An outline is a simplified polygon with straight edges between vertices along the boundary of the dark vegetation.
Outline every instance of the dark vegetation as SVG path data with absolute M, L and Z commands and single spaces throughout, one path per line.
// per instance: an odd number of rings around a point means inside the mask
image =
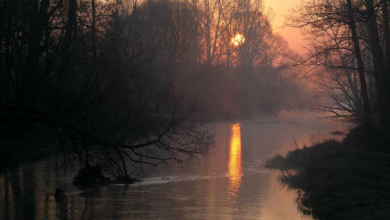
M 297 191 L 298 198 L 296 199 L 299 209 L 305 214 L 311 215 L 317 219 L 390 219 L 390 153 L 369 151 L 355 148 L 355 142 L 351 142 L 350 139 L 359 140 L 355 130 L 349 133 L 343 143 L 332 140 L 328 140 L 310 147 L 306 147 L 290 151 L 285 157 L 278 155 L 268 160 L 265 166 L 269 168 L 281 170 L 279 177 L 280 182 Z
M 344 135 L 344 132 L 342 131 L 336 130 L 331 132 L 330 133 L 330 134 L 335 135 Z
M 98 187 L 110 184 L 132 184 L 136 182 L 140 182 L 142 180 L 141 179 L 133 177 L 127 176 L 118 176 L 113 179 L 110 178 L 104 175 L 103 168 L 101 165 L 92 166 L 88 165 L 88 166 L 81 168 L 78 173 L 73 179 L 73 183 L 78 186 L 84 188 L 94 187 Z
M 18 162 L 44 158 L 47 152 L 56 152 L 60 166 L 80 167 L 79 175 L 75 179 L 76 183 L 89 181 L 104 182 L 103 174 L 92 169 L 101 166 L 103 173 L 116 177 L 118 181 L 132 182 L 131 174 L 142 174 L 141 165 L 155 166 L 169 162 L 186 163 L 197 160 L 198 156 L 206 153 L 213 141 L 213 136 L 205 125 L 207 116 L 218 119 L 248 117 L 262 113 L 274 114 L 281 110 L 300 107 L 297 97 L 304 98 L 302 86 L 298 87 L 294 77 L 298 73 L 298 68 L 286 68 L 294 53 L 289 50 L 285 41 L 273 33 L 269 21 L 273 13 L 266 13 L 261 0 L 250 1 L 205 1 L 153 0 L 137 1 L 59 0 L 0 0 L 0 136 L 1 168 L 16 166 Z M 235 44 L 232 40 L 238 32 L 246 38 Z M 27 139 L 36 134 L 43 134 L 38 138 Z M 294 99 L 287 94 L 295 93 Z
M 333 119 L 356 123 L 356 127 L 350 131 L 342 143 L 331 140 L 316 144 L 310 148 L 297 149 L 288 153 L 286 157 L 278 155 L 268 161 L 266 167 L 283 170 L 280 176 L 280 181 L 293 188 L 298 190 L 298 204 L 303 213 L 310 214 L 319 219 L 390 219 L 390 181 L 389 177 L 390 167 L 390 42 L 389 1 L 366 0 L 362 1 L 342 0 L 332 1 L 320 0 L 318 1 L 305 1 L 289 16 L 288 25 L 303 29 L 309 42 L 309 55 L 301 60 L 297 59 L 297 65 L 309 68 L 306 76 L 311 78 L 317 84 L 316 97 L 310 107 L 312 110 L 329 112 Z
M 76 176 L 75 178 L 74 176 L 73 182 L 75 185 L 84 186 L 104 185 L 106 185 L 110 183 L 110 179 L 109 178 L 104 176 L 103 173 L 102 167 L 100 165 L 94 166 L 87 165 L 86 167 L 81 168 Z

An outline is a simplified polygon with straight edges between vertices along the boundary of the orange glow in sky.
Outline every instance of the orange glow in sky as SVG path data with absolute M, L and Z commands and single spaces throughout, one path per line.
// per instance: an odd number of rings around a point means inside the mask
M 290 14 L 290 10 L 295 7 L 300 5 L 301 0 L 265 0 L 266 11 L 270 7 L 275 13 L 275 17 L 271 22 L 275 33 L 279 34 L 289 43 L 289 47 L 297 52 L 304 54 L 304 47 L 303 49 L 305 43 L 302 35 L 299 29 L 284 27 L 285 21 L 285 16 Z

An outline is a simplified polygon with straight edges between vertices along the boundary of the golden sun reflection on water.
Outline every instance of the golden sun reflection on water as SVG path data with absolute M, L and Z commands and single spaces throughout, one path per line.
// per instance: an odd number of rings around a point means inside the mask
M 237 193 L 240 187 L 242 175 L 242 171 L 241 166 L 242 168 L 241 155 L 241 134 L 240 125 L 238 122 L 237 124 L 231 125 L 231 134 L 230 149 L 230 153 L 228 171 L 229 185 L 228 190 L 229 194 L 235 197 L 237 197 Z

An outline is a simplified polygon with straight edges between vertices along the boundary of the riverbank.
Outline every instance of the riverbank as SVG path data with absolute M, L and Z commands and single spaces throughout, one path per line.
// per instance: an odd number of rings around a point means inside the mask
M 279 180 L 290 188 L 298 190 L 297 204 L 299 208 L 304 214 L 313 215 L 315 218 L 327 220 L 344 219 L 390 219 L 390 155 L 386 153 L 379 153 L 357 150 L 346 144 L 332 140 L 329 140 L 311 147 L 307 147 L 289 152 L 286 157 L 278 155 L 268 160 L 266 164 L 267 168 L 282 170 Z

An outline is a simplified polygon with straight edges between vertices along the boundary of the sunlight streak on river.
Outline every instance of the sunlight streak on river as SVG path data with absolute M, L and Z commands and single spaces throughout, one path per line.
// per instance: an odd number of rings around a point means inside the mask
M 228 177 L 230 182 L 229 185 L 228 189 L 228 193 L 234 197 L 237 197 L 237 193 L 240 187 L 242 175 L 242 171 L 241 150 L 241 130 L 240 125 L 238 122 L 237 124 L 231 125 L 231 134 L 230 149 L 230 153 L 228 171 Z
M 172 220 L 177 219 L 207 219 L 224 220 L 243 219 L 290 220 L 312 220 L 312 216 L 303 216 L 294 202 L 297 195 L 295 190 L 289 189 L 278 182 L 279 172 L 263 168 L 264 161 L 274 154 L 286 155 L 289 150 L 295 149 L 295 141 L 300 146 L 311 146 L 313 134 L 322 134 L 326 137 L 337 138 L 336 136 L 326 136 L 329 132 L 337 130 L 343 131 L 343 127 L 337 127 L 316 117 L 305 117 L 283 114 L 276 119 L 272 118 L 253 119 L 234 124 L 226 122 L 210 124 L 210 128 L 215 132 L 215 145 L 204 158 L 204 163 L 200 165 L 195 163 L 183 168 L 180 164 L 172 163 L 166 166 L 151 167 L 145 167 L 145 177 L 142 182 L 131 185 L 116 184 L 96 189 L 81 189 L 72 184 L 72 178 L 77 175 L 77 170 L 71 169 L 66 170 L 60 167 L 57 174 L 54 168 L 58 158 L 54 157 L 38 162 L 22 164 L 17 168 L 0 173 L 0 220 L 5 219 L 9 220 L 28 219 L 36 220 L 41 219 L 110 219 L 114 220 L 147 219 L 153 219 L 157 216 L 162 219 Z M 57 187 L 61 187 L 67 196 L 64 201 L 57 203 L 53 194 Z

